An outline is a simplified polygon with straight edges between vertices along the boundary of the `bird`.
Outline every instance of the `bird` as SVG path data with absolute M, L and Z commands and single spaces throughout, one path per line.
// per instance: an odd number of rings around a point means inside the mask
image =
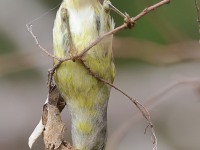
M 71 115 L 71 127 L 72 143 L 75 148 L 81 150 L 104 150 L 106 145 L 107 137 L 107 115 L 108 101 L 110 96 L 111 88 L 109 85 L 97 79 L 97 77 L 101 78 L 111 83 L 114 83 L 115 73 L 115 68 L 112 49 L 112 42 L 113 36 L 110 35 L 94 46 L 79 59 L 76 59 L 63 62 L 56 70 L 54 74 L 54 81 L 60 93 L 66 102 L 67 106 Z M 111 16 L 108 8 L 105 2 L 103 4 L 98 1 L 100 0 L 63 0 L 56 14 L 53 31 L 53 43 L 54 55 L 58 58 L 74 57 L 82 53 L 85 48 L 100 36 L 114 29 L 114 22 Z M 58 63 L 58 59 L 54 59 L 54 65 Z

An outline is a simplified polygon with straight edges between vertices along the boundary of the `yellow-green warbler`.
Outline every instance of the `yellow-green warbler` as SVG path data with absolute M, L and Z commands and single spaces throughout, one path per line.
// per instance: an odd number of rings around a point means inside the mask
M 72 141 L 74 147 L 80 150 L 104 150 L 106 141 L 107 129 L 107 106 L 111 88 L 106 84 L 96 79 L 82 64 L 78 59 L 74 61 L 67 61 L 61 64 L 56 70 L 54 76 L 55 82 L 61 94 L 66 101 L 68 107 L 71 113 L 72 123 L 71 122 Z M 114 24 L 107 10 L 98 0 L 64 0 L 61 5 L 57 13 L 54 25 L 53 33 L 54 55 L 60 58 L 64 58 L 68 56 L 74 56 L 81 53 L 85 48 L 99 36 L 113 29 L 114 28 Z M 103 40 L 92 48 L 81 58 L 85 65 L 89 67 L 91 71 L 98 75 L 100 77 L 112 83 L 115 75 L 115 70 L 112 53 L 112 36 L 110 36 Z M 54 61 L 55 65 L 57 62 L 55 59 Z

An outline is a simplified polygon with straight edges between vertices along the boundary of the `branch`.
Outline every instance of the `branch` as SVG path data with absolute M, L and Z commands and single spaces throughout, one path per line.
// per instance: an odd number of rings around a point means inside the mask
M 132 18 L 133 22 L 134 22 L 140 19 L 144 16 L 148 14 L 149 12 L 153 11 L 158 8 L 166 4 L 168 4 L 172 1 L 170 0 L 163 0 L 159 2 L 147 8 L 146 8 L 140 13 L 136 16 Z
M 181 86 L 192 86 L 196 89 L 193 89 L 198 92 L 197 94 L 199 94 L 199 92 L 200 78 L 189 79 L 185 78 L 186 79 L 181 79 L 172 82 L 163 88 L 162 88 L 154 93 L 144 104 L 145 107 L 149 109 L 147 110 L 152 110 L 156 107 L 161 103 L 165 101 L 166 99 L 167 94 L 168 94 L 175 89 Z M 125 122 L 111 135 L 110 136 L 110 141 L 108 138 L 108 143 L 107 148 L 110 149 L 117 149 L 118 145 L 123 138 L 129 131 L 133 125 L 135 123 L 141 118 L 139 113 L 137 111 L 130 119 Z
M 153 144 L 155 144 L 154 148 L 152 149 L 156 150 L 157 148 L 157 140 L 153 126 L 150 115 L 147 109 L 140 103 L 135 99 L 130 96 L 122 90 L 113 84 L 107 81 L 93 72 L 83 61 L 80 61 L 83 66 L 87 69 L 90 74 L 98 80 L 102 82 L 107 84 L 112 87 L 116 90 L 123 94 L 126 97 L 132 102 L 134 103 L 134 104 L 139 110 L 142 114 L 143 116 L 146 120 L 148 124 L 146 128 L 145 129 L 145 134 L 147 129 L 149 127 L 151 128 L 151 132 L 153 141 Z
M 31 24 L 26 24 L 27 29 L 28 31 L 32 36 L 35 41 L 36 44 L 39 48 L 40 49 L 49 56 L 49 57 L 54 58 L 58 60 L 60 60 L 60 58 L 58 58 L 52 54 L 48 52 L 48 50 L 43 47 L 39 42 L 37 36 L 33 33 L 32 28 L 33 25 Z

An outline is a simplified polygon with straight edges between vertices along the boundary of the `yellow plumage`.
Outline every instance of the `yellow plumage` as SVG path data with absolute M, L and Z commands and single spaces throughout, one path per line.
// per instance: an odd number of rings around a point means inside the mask
M 110 93 L 110 87 L 93 77 L 85 67 L 78 60 L 74 62 L 70 61 L 64 62 L 56 71 L 54 76 L 57 87 L 65 100 L 71 113 L 72 121 L 72 139 L 74 147 L 80 150 L 101 150 L 105 149 L 107 121 L 107 105 Z M 109 31 L 114 28 L 114 24 L 108 14 L 98 0 L 64 0 L 61 5 L 57 13 L 54 25 L 53 35 L 54 53 L 57 57 L 63 58 L 67 56 L 72 56 L 78 54 L 100 35 Z M 95 46 L 84 55 L 82 59 L 85 64 L 96 74 L 100 77 L 110 82 L 113 82 L 115 74 L 115 70 L 112 57 L 112 35 Z

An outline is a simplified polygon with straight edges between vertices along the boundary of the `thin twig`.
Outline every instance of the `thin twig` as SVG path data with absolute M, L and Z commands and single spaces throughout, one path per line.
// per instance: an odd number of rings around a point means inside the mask
M 196 91 L 200 84 L 200 78 L 189 79 L 185 78 L 186 79 L 180 79 L 176 81 L 174 81 L 168 85 L 161 89 L 157 91 L 148 99 L 144 105 L 148 110 L 152 110 L 153 109 L 161 103 L 165 101 L 166 100 L 166 96 L 172 91 L 177 88 L 181 86 L 194 86 Z M 129 130 L 133 125 L 136 122 L 140 119 L 140 115 L 139 112 L 136 112 L 132 117 L 121 125 L 110 137 L 110 142 L 108 142 L 108 149 L 116 149 L 118 145 L 125 135 L 126 134 L 127 134 Z
M 52 57 L 58 60 L 58 62 L 54 65 L 52 69 L 49 70 L 48 79 L 48 87 L 50 91 L 52 86 L 53 74 L 54 74 L 56 69 L 64 62 L 71 60 L 73 61 L 77 59 L 81 59 L 81 57 L 85 54 L 93 47 L 106 37 L 115 33 L 118 31 L 123 29 L 127 27 L 127 25 L 125 24 L 122 25 L 109 32 L 104 34 L 101 36 L 100 36 L 87 47 L 79 54 L 74 56 L 69 56 L 63 59 L 61 57 L 61 59 L 54 56 Z M 44 52 L 48 54 L 47 50 L 46 52 L 45 50 Z M 36 36 L 33 33 L 34 37 Z M 50 56 L 49 54 L 48 56 Z
M 54 58 L 59 60 L 61 58 L 58 58 L 50 53 L 49 54 L 48 50 L 43 47 L 39 42 L 36 35 L 33 33 L 32 27 L 33 25 L 32 24 L 48 14 L 58 7 L 60 4 L 59 2 L 59 4 L 52 8 L 48 11 L 44 13 L 35 19 L 26 24 L 27 29 L 30 34 L 31 34 L 34 39 L 37 46 L 50 57 Z
M 138 20 L 149 13 L 150 12 L 162 6 L 171 2 L 171 0 L 163 0 L 159 2 L 147 8 L 146 8 L 140 13 L 136 16 L 132 18 L 131 18 L 133 22 L 137 21 Z
M 107 81 L 102 78 L 98 78 L 98 79 L 114 88 L 116 90 L 123 94 L 125 96 L 134 103 L 137 108 L 139 109 L 143 116 L 146 120 L 148 124 L 145 129 L 145 134 L 148 127 L 149 128 L 150 126 L 152 136 L 153 144 L 155 145 L 153 149 L 154 150 L 158 149 L 157 148 L 157 137 L 156 137 L 153 125 L 151 119 L 149 112 L 145 107 L 146 106 L 144 106 L 135 99 L 130 96 L 122 90 L 114 85 Z
M 83 53 L 81 53 L 76 57 L 80 57 L 79 58 L 83 56 L 85 54 L 93 47 L 101 41 L 106 37 L 116 33 L 117 32 L 126 28 L 127 28 L 127 24 L 122 24 L 124 25 L 119 26 L 111 31 L 106 33 L 101 36 L 100 36 L 93 42 L 87 47 L 81 52 Z
M 157 150 L 157 140 L 153 126 L 150 115 L 148 111 L 142 104 L 138 102 L 139 101 L 135 99 L 130 96 L 122 90 L 113 84 L 106 80 L 101 77 L 92 71 L 84 62 L 80 60 L 80 61 L 84 68 L 86 68 L 90 74 L 98 80 L 109 85 L 109 86 L 113 87 L 113 88 L 121 93 L 130 100 L 132 101 L 142 114 L 143 116 L 146 120 L 148 124 L 145 129 L 145 134 L 147 129 L 147 128 L 151 127 L 151 132 L 153 141 L 153 145 L 154 143 L 155 145 L 153 149 Z
M 26 24 L 27 29 L 30 34 L 31 34 L 34 39 L 37 46 L 50 57 L 53 58 L 58 59 L 56 60 L 60 60 L 60 58 L 58 58 L 50 53 L 49 53 L 47 49 L 46 49 L 42 46 L 41 45 L 38 40 L 37 36 L 33 33 L 32 26 L 34 25 L 30 24 Z

